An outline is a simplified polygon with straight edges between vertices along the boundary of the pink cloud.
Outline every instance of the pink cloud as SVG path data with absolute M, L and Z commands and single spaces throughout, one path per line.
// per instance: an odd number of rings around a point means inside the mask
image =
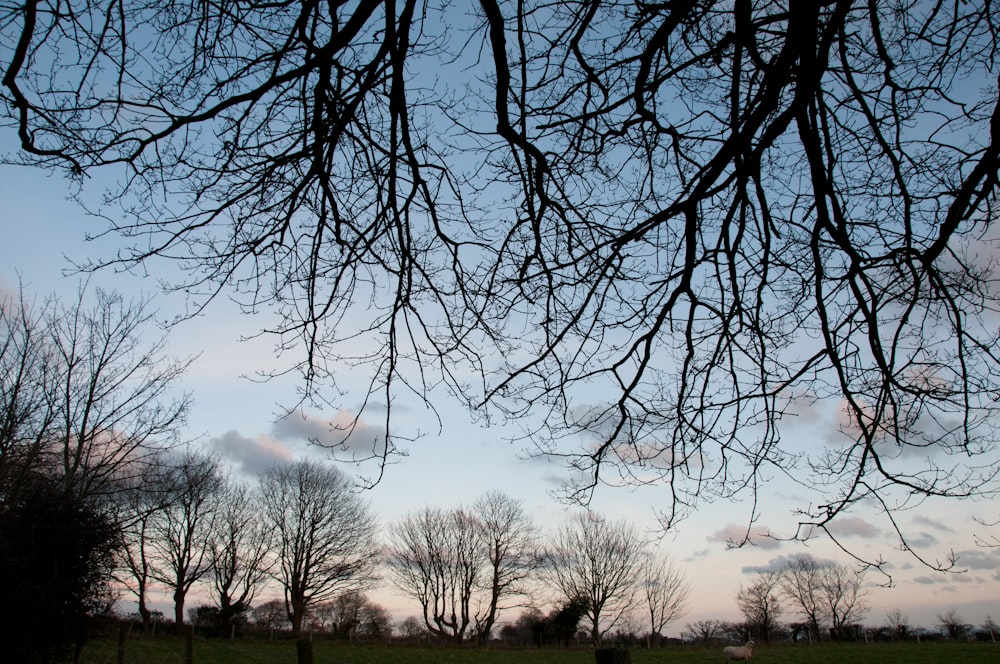
M 221 436 L 209 440 L 208 445 L 209 449 L 217 452 L 225 459 L 235 464 L 241 472 L 251 475 L 258 475 L 269 468 L 277 464 L 291 462 L 294 456 L 293 452 L 287 444 L 282 441 L 263 434 L 247 438 L 235 430 L 231 430 Z
M 827 524 L 827 529 L 834 537 L 858 537 L 868 539 L 873 539 L 881 537 L 881 533 L 876 527 L 866 520 L 859 517 L 839 517 Z
M 724 528 L 708 536 L 707 540 L 711 542 L 724 542 L 730 549 L 746 544 L 764 549 L 776 549 L 781 546 L 781 542 L 772 536 L 769 528 L 761 526 L 756 526 L 749 528 L 736 524 L 727 524 Z

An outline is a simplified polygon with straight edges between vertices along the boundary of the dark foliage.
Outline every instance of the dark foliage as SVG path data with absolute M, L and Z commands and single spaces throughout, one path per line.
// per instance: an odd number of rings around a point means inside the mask
M 551 644 L 569 646 L 576 633 L 580 621 L 586 612 L 586 603 L 582 600 L 576 599 L 568 602 L 561 607 L 552 611 L 546 618 L 539 620 L 532 625 L 533 640 L 536 646 L 540 646 Z
M 4 643 L 6 662 L 55 662 L 73 647 L 83 643 L 88 617 L 108 611 L 113 595 L 109 584 L 113 550 L 119 534 L 115 525 L 99 507 L 65 494 L 57 482 L 37 477 L 22 487 L 17 496 L 6 496 L 0 508 L 0 587 L 4 588 L 5 599 L 0 610 L 0 637 Z
M 234 627 L 239 630 L 247 624 L 249 607 L 239 604 L 229 606 L 224 609 L 216 606 L 202 604 L 189 610 L 189 621 L 204 632 L 207 636 L 227 638 L 231 635 Z

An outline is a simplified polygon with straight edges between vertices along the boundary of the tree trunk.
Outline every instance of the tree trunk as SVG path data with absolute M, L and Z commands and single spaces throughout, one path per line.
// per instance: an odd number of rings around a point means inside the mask
M 305 611 L 304 600 L 301 598 L 292 598 L 289 603 L 289 618 L 292 625 L 292 635 L 294 639 L 300 639 L 302 634 L 302 625 Z
M 142 625 L 142 632 L 144 636 L 149 634 L 152 621 L 152 616 L 145 599 L 145 591 L 144 586 L 140 586 L 138 594 L 138 611 Z
M 175 631 L 180 633 L 184 624 L 184 613 L 183 615 L 186 592 L 184 590 L 177 588 L 173 595 L 174 603 Z

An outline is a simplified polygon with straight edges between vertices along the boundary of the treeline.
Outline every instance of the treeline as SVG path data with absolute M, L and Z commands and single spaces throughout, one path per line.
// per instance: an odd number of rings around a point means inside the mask
M 469 642 L 484 644 L 498 634 L 500 617 L 521 606 L 554 606 L 550 616 L 530 611 L 533 644 L 560 643 L 576 637 L 578 622 L 587 624 L 587 640 L 600 645 L 607 631 L 639 615 L 651 635 L 684 614 L 689 584 L 670 559 L 645 547 L 640 532 L 628 523 L 583 514 L 545 537 L 518 500 L 499 492 L 487 492 L 470 506 L 450 509 L 423 507 L 383 527 L 347 477 L 333 466 L 302 460 L 277 465 L 251 481 L 224 474 L 217 459 L 208 454 L 189 451 L 147 478 L 137 489 L 120 494 L 137 516 L 122 528 L 122 549 L 112 574 L 138 606 L 137 619 L 148 632 L 155 617 L 147 602 L 154 585 L 173 598 L 172 626 L 178 628 L 190 620 L 212 633 L 227 635 L 248 625 L 287 631 L 296 639 L 307 632 L 374 638 L 388 636 L 392 628 L 385 609 L 369 600 L 367 592 L 385 586 L 420 605 L 420 619 L 398 627 L 406 636 L 440 640 L 459 645 Z M 202 589 L 212 602 L 185 610 L 186 597 L 194 588 Z
M 963 621 L 954 610 L 939 614 L 934 630 L 912 626 L 907 616 L 898 608 L 886 615 L 883 625 L 873 626 L 863 624 L 870 610 L 865 580 L 867 567 L 847 565 L 803 554 L 788 558 L 781 565 L 756 570 L 748 584 L 739 587 L 735 600 L 745 620 L 734 623 L 706 620 L 687 625 L 685 636 L 688 640 L 704 642 L 754 640 L 758 642 L 790 641 L 794 643 L 805 641 L 911 640 L 940 638 L 961 639 L 977 638 L 995 640 L 998 629 L 989 616 L 978 630 Z
M 520 502 L 501 493 L 487 493 L 469 507 L 419 509 L 383 529 L 349 478 L 331 465 L 306 460 L 278 464 L 251 481 L 228 474 L 217 456 L 178 444 L 191 397 L 177 393 L 176 382 L 190 362 L 165 356 L 165 338 L 148 334 L 155 321 L 149 301 L 82 287 L 72 305 L 12 293 L 0 299 L 0 579 L 8 592 L 0 627 L 19 661 L 53 661 L 83 642 L 87 617 L 110 613 L 119 600 L 135 600 L 142 629 L 151 630 L 155 616 L 147 602 L 153 588 L 167 590 L 173 602 L 171 625 L 178 629 L 191 619 L 223 634 L 249 622 L 264 591 L 280 594 L 280 609 L 294 637 L 322 625 L 334 630 L 385 630 L 385 611 L 367 601 L 364 592 L 385 583 L 421 605 L 420 631 L 457 644 L 490 639 L 504 611 L 535 604 L 569 608 L 589 625 L 590 640 L 599 644 L 607 631 L 641 608 L 652 634 L 683 614 L 688 584 L 669 558 L 646 549 L 634 526 L 589 515 L 579 517 L 544 539 Z M 562 640 L 566 627 L 536 627 L 537 641 Z M 210 604 L 188 608 L 188 596 L 197 588 L 212 598 Z M 358 605 L 353 618 L 344 617 L 351 604 Z
M 840 633 L 824 631 L 819 635 L 818 641 L 863 642 L 917 642 L 951 640 L 996 642 L 1000 635 L 1000 626 L 989 616 L 978 626 L 967 623 L 953 610 L 937 615 L 937 622 L 931 627 L 911 624 L 906 616 L 896 609 L 885 616 L 883 624 L 853 624 Z M 705 619 L 686 624 L 682 636 L 683 642 L 715 645 L 762 638 L 754 630 L 756 626 L 745 621 L 734 622 L 711 619 Z M 791 643 L 816 642 L 801 622 L 777 622 L 770 636 L 770 643 Z M 620 643 L 630 640 L 630 635 L 617 635 Z
M 470 505 L 451 508 L 422 507 L 393 522 L 381 525 L 353 482 L 333 465 L 303 460 L 277 464 L 252 480 L 228 473 L 217 456 L 178 444 L 190 400 L 174 388 L 189 361 L 165 357 L 163 338 L 145 333 L 154 320 L 148 301 L 82 288 L 71 307 L 52 299 L 32 303 L 21 294 L 0 298 L 0 582 L 6 593 L 0 631 L 16 661 L 54 661 L 83 644 L 89 617 L 111 614 L 120 601 L 135 601 L 142 631 L 152 631 L 158 616 L 147 604 L 152 591 L 166 589 L 172 601 L 172 628 L 193 622 L 211 634 L 229 635 L 246 628 L 287 630 L 296 639 L 306 632 L 381 638 L 395 631 L 407 638 L 483 644 L 494 638 L 538 646 L 576 641 L 659 644 L 666 627 L 685 615 L 690 583 L 664 552 L 650 549 L 634 525 L 580 513 L 552 532 L 543 534 L 519 501 L 501 492 L 486 493 Z M 746 619 L 737 629 L 710 623 L 688 626 L 688 639 L 854 639 L 866 610 L 862 572 L 805 556 L 778 570 L 763 570 L 735 598 Z M 386 610 L 369 599 L 368 592 L 386 586 L 420 606 L 420 615 L 393 627 Z M 187 598 L 196 590 L 211 601 L 191 608 Z M 781 623 L 781 615 L 797 614 L 798 622 Z

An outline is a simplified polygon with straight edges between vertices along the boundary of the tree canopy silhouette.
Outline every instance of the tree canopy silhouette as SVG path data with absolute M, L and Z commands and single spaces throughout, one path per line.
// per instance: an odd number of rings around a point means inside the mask
M 197 310 L 225 288 L 251 309 L 270 306 L 281 315 L 274 332 L 295 355 L 310 398 L 333 399 L 336 369 L 351 360 L 370 371 L 370 397 L 390 405 L 401 391 L 425 399 L 442 383 L 479 413 L 532 423 L 525 432 L 540 453 L 565 457 L 568 497 L 584 500 L 599 482 L 658 483 L 668 488 L 662 519 L 669 526 L 703 497 L 757 492 L 768 472 L 785 473 L 822 495 L 801 509 L 799 536 L 806 536 L 862 501 L 876 501 L 888 515 L 922 496 L 971 496 L 996 488 L 995 413 L 1000 390 L 993 247 L 1000 125 L 996 63 L 1000 18 L 993 3 L 905 0 L 599 2 L 392 0 L 244 2 L 114 0 L 26 1 L 1 8 L 5 125 L 19 133 L 22 160 L 81 174 L 116 166 L 120 186 L 108 200 L 106 231 L 129 240 L 120 254 L 95 263 L 130 267 L 166 258 L 187 270 L 179 284 Z M 837 404 L 844 442 L 803 446 L 782 438 L 783 416 L 814 402 Z M 400 434 L 392 430 L 371 454 L 391 458 Z

